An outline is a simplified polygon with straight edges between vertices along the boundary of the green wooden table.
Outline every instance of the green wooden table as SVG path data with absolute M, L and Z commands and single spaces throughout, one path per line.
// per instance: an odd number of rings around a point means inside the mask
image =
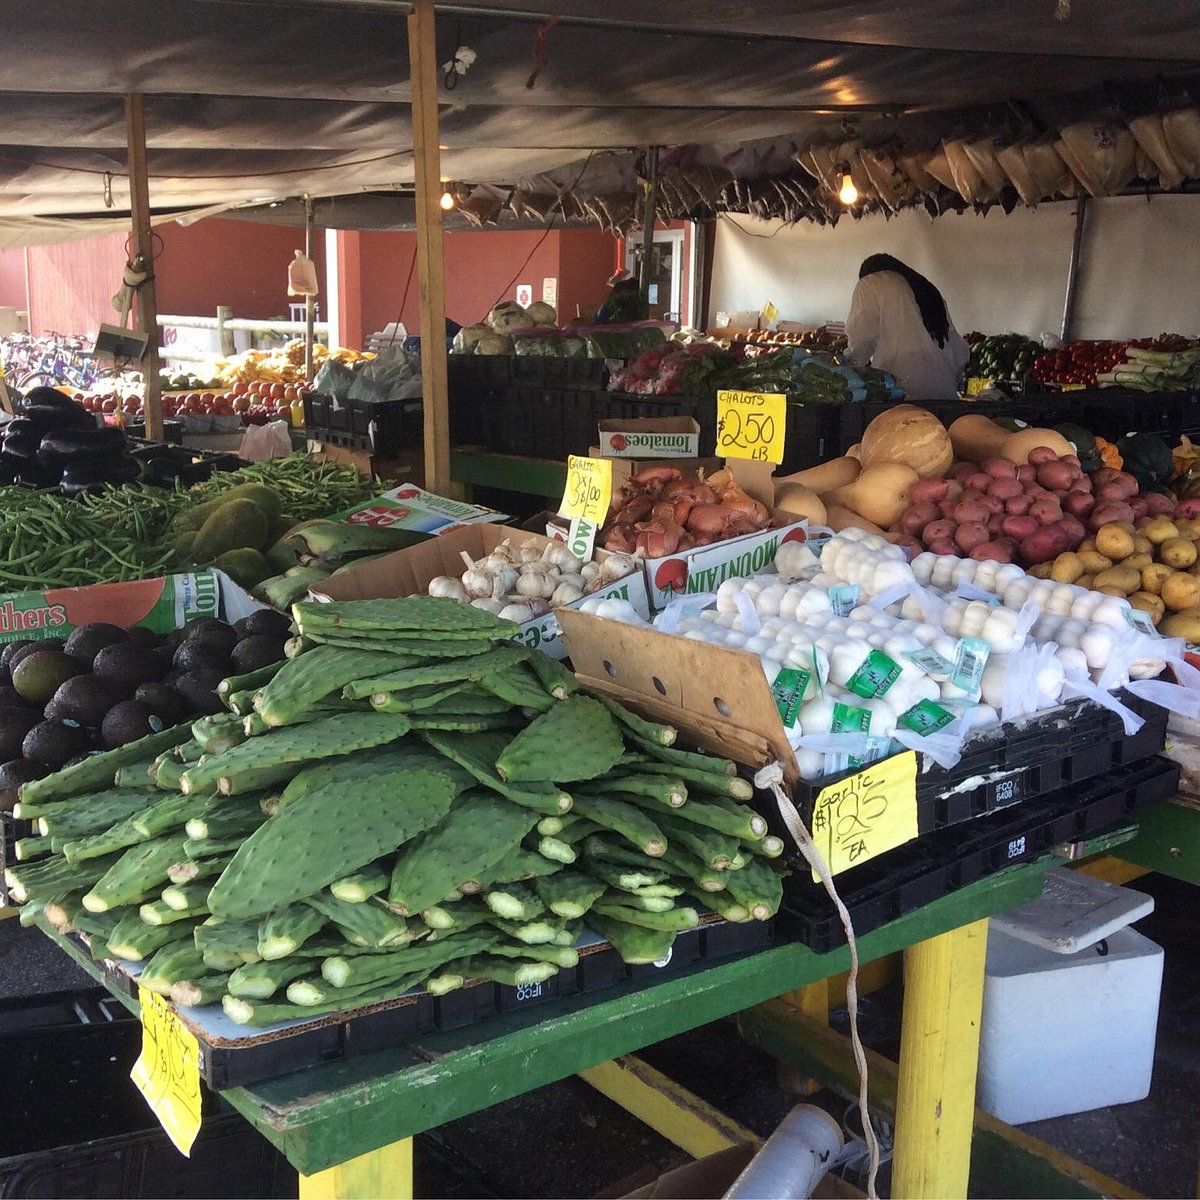
M 451 454 L 451 478 L 457 483 L 528 494 L 553 499 L 556 503 L 561 499 L 566 479 L 566 466 L 564 462 L 500 454 L 474 447 L 452 447 Z
M 411 1192 L 411 1136 L 839 973 L 850 965 L 846 948 L 819 956 L 800 944 L 782 944 L 747 958 L 690 969 L 660 981 L 636 979 L 596 1000 L 594 996 L 553 1001 L 467 1029 L 427 1035 L 403 1047 L 331 1063 L 222 1095 L 277 1147 L 301 1173 L 301 1197 L 403 1196 Z M 922 1030 L 919 1045 L 906 1038 L 908 1060 L 933 1064 L 922 1076 L 938 1097 L 937 1108 L 973 1110 L 974 1069 L 963 1079 L 962 1062 L 977 1053 L 978 1013 L 970 1017 L 971 997 L 962 1000 L 962 980 L 982 982 L 982 943 L 987 917 L 1039 895 L 1043 871 L 1063 860 L 1050 857 L 983 880 L 861 938 L 858 955 L 866 962 L 910 947 L 917 956 L 909 966 L 931 963 L 916 1011 L 906 1010 L 906 1026 Z M 941 1136 L 937 1155 L 917 1144 L 898 1156 L 898 1168 L 916 1181 L 911 1195 L 945 1195 L 947 1146 L 957 1168 L 969 1158 L 970 1128 L 964 1136 Z M 49 934 L 102 983 L 102 973 L 73 941 Z M 1097 852 L 1134 835 L 1129 827 L 1090 848 Z M 136 999 L 121 997 L 134 1010 Z M 967 1007 L 959 1020 L 957 1003 Z M 969 1085 L 970 1095 L 954 1094 Z

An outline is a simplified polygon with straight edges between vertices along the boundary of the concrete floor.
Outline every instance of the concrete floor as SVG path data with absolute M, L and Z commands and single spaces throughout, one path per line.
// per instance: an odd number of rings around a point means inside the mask
M 648 1166 L 661 1171 L 683 1163 L 687 1156 L 577 1079 L 569 1079 L 452 1123 L 417 1141 L 418 1195 L 425 1197 L 581 1197 L 620 1193 L 621 1182 Z M 1197 911 L 1193 887 L 1150 877 L 1131 885 L 1155 895 L 1159 909 L 1137 927 L 1167 950 L 1153 1090 L 1145 1101 L 1029 1125 L 1025 1130 L 1151 1197 L 1195 1197 L 1199 1125 L 1194 1102 L 1200 1080 L 1200 955 L 1196 955 Z M 649 1062 L 759 1134 L 768 1134 L 792 1105 L 792 1099 L 776 1088 L 774 1064 L 767 1056 L 739 1042 L 731 1022 L 723 1020 L 647 1049 L 642 1054 Z M 8 920 L 0 924 L 0 998 L 89 986 L 91 980 L 43 937 Z M 899 1030 L 899 994 L 885 991 L 863 1002 L 863 1039 L 882 1052 L 895 1055 Z M 830 1094 L 816 1098 L 840 1119 L 846 1104 Z

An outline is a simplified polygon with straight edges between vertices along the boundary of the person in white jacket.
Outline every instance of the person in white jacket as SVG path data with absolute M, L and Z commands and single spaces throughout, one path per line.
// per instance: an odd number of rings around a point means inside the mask
M 863 261 L 847 318 L 848 356 L 856 366 L 871 365 L 892 374 L 910 401 L 955 399 L 960 378 L 969 356 L 968 346 L 951 322 L 944 299 L 932 282 L 890 254 L 874 254 Z

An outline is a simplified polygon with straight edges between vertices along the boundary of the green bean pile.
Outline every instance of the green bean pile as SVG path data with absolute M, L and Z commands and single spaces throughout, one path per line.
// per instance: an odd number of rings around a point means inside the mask
M 360 477 L 353 467 L 315 462 L 302 453 L 218 474 L 192 488 L 173 491 L 142 484 L 131 484 L 70 498 L 48 491 L 33 491 L 14 486 L 0 487 L 0 592 L 82 586 L 149 578 L 189 567 L 178 559 L 170 526 L 174 517 L 189 506 L 215 497 L 237 484 L 253 481 L 267 484 L 280 494 L 284 511 L 298 521 L 334 515 L 384 490 L 386 485 Z

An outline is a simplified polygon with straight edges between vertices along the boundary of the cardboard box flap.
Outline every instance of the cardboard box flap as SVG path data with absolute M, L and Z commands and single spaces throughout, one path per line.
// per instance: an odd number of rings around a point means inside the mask
M 758 657 L 748 653 L 612 621 L 585 612 L 564 610 L 559 615 L 568 654 L 579 677 L 591 688 L 609 694 L 652 719 L 671 723 L 701 747 L 756 768 L 780 759 L 789 784 L 798 781 L 798 770 Z

